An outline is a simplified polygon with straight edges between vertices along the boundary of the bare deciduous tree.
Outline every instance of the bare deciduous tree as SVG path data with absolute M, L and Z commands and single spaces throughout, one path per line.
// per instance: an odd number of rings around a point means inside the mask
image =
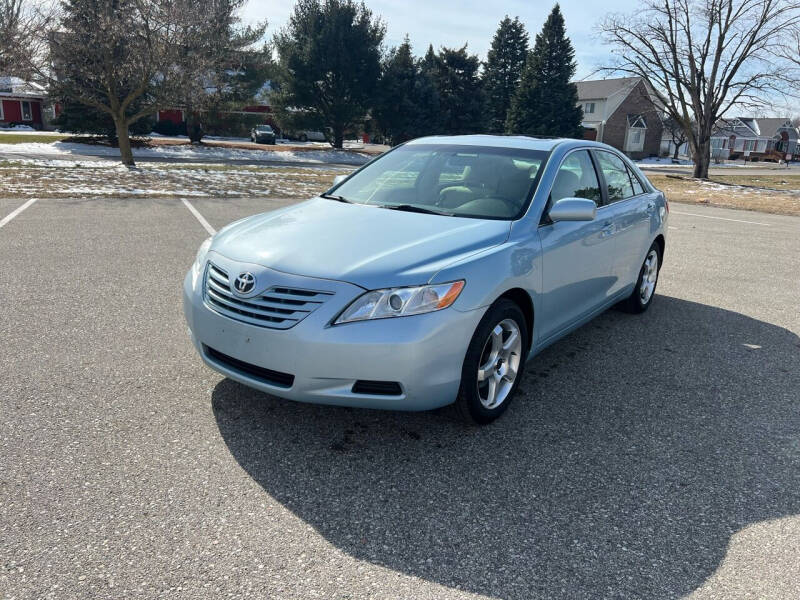
M 220 63 L 218 43 L 221 33 L 228 32 L 233 13 L 240 9 L 246 0 L 65 0 L 59 28 L 50 35 L 50 65 L 37 71 L 48 82 L 53 96 L 74 100 L 110 114 L 115 124 L 122 162 L 127 165 L 134 165 L 128 130 L 130 125 L 162 108 L 178 104 L 185 99 L 187 90 L 197 87 L 197 80 L 207 80 L 225 66 Z
M 786 0 L 646 0 L 634 16 L 612 15 L 599 26 L 605 38 L 614 48 L 615 59 L 607 70 L 639 76 L 649 83 L 669 116 L 681 124 L 686 134 L 695 162 L 694 177 L 707 178 L 710 159 L 710 139 L 717 121 L 734 106 L 758 103 L 765 94 L 772 92 L 785 74 L 779 59 L 784 45 L 786 32 L 800 22 L 798 2 Z
M 0 75 L 12 75 L 27 79 L 31 74 L 30 63 L 42 58 L 45 45 L 47 29 L 53 20 L 54 10 L 52 3 L 29 0 L 0 0 Z
M 669 136 L 671 144 L 674 146 L 673 157 L 672 155 L 673 160 L 677 160 L 680 152 L 680 147 L 688 141 L 688 137 L 683 124 L 679 122 L 669 115 L 667 115 L 662 119 L 663 129 Z

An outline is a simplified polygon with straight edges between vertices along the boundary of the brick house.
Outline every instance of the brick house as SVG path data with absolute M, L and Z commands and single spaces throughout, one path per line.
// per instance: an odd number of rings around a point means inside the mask
M 16 77 L 0 76 L 0 126 L 21 125 L 27 125 L 36 129 L 43 129 L 43 106 L 46 96 L 46 90 L 41 86 L 32 82 L 28 82 Z
M 659 155 L 663 131 L 661 112 L 658 108 L 654 95 L 650 94 L 647 86 L 641 78 L 635 77 L 618 78 L 575 82 L 578 90 L 579 104 L 584 112 L 583 126 L 585 138 L 609 144 L 632 158 L 637 159 Z

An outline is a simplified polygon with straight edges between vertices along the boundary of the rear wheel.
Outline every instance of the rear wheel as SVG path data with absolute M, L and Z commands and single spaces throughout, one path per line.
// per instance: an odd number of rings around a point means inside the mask
M 652 302 L 655 292 L 657 284 L 660 266 L 660 257 L 659 246 L 655 241 L 650 248 L 641 267 L 639 275 L 633 291 L 629 297 L 620 304 L 620 307 L 627 312 L 634 313 L 641 313 L 647 310 Z
M 489 309 L 477 327 L 469 345 L 462 370 L 461 383 L 456 404 L 457 411 L 465 420 L 481 424 L 489 423 L 504 413 L 513 398 L 523 374 L 529 341 L 527 324 L 523 313 L 515 303 L 507 299 L 501 299 Z
M 302 142 L 307 142 L 308 140 L 308 136 L 304 133 L 299 136 L 299 140 Z

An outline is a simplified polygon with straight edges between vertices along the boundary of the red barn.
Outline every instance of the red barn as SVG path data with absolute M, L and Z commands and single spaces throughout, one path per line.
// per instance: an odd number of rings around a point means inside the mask
M 36 129 L 42 129 L 43 123 L 42 106 L 46 96 L 45 89 L 40 85 L 14 77 L 0 76 L 0 126 L 21 125 L 27 125 Z

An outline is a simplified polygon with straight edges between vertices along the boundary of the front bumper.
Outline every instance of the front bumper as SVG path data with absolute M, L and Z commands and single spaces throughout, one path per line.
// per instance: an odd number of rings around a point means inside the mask
M 226 376 L 246 385 L 290 400 L 355 407 L 413 411 L 430 409 L 453 403 L 457 394 L 466 350 L 484 310 L 463 312 L 450 308 L 435 313 L 330 326 L 330 321 L 364 290 L 352 284 L 326 281 L 327 286 L 335 285 L 336 293 L 332 298 L 291 328 L 282 330 L 252 325 L 223 316 L 208 306 L 203 298 L 203 277 L 194 277 L 190 270 L 184 282 L 184 312 L 194 344 L 206 364 Z M 275 385 L 211 356 L 210 349 L 244 363 L 295 376 L 290 386 Z M 357 380 L 398 382 L 402 391 L 399 395 L 377 395 L 353 393 L 352 388 Z M 320 287 L 321 281 L 309 279 L 308 288 Z

